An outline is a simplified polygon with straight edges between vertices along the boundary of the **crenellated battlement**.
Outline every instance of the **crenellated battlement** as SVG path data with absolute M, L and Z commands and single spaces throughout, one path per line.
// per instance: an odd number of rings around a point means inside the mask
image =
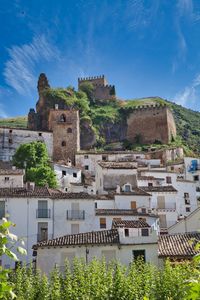
M 134 113 L 134 111 L 142 111 L 146 110 L 150 111 L 160 109 L 164 109 L 168 106 L 167 105 L 163 103 L 164 104 L 157 104 L 145 105 L 137 106 L 132 108 L 132 112 Z
M 106 77 L 103 75 L 98 76 L 86 77 L 78 78 L 78 82 L 82 81 L 86 81 L 99 79 L 103 79 Z

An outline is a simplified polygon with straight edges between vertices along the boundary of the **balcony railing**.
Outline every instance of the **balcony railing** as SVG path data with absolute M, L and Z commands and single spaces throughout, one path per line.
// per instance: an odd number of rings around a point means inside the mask
M 83 210 L 67 210 L 66 215 L 67 220 L 85 220 L 85 211 Z
M 5 210 L 0 210 L 0 219 L 4 218 L 5 216 Z
M 37 234 L 37 242 L 40 242 L 48 240 L 53 238 L 53 235 L 51 234 Z
M 50 218 L 51 217 L 51 213 L 50 209 L 37 209 L 36 212 L 36 218 Z

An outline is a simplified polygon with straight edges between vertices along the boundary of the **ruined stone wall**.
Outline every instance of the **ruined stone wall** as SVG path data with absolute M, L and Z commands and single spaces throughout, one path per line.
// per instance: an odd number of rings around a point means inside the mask
M 128 116 L 127 123 L 128 127 L 127 130 L 127 139 L 134 143 L 136 142 L 145 144 L 154 143 L 155 141 L 159 141 L 163 143 L 167 143 L 171 141 L 171 136 L 176 137 L 176 128 L 173 116 L 168 107 L 164 106 L 146 106 L 137 108 Z
M 51 109 L 49 116 L 49 130 L 53 130 L 53 160 L 56 161 L 62 160 L 67 161 L 69 158 L 75 164 L 75 153 L 80 150 L 80 143 L 79 120 L 79 112 L 76 110 L 59 110 Z
M 50 158 L 52 158 L 53 148 L 53 134 L 50 132 L 34 131 L 22 129 L 13 128 L 5 127 L 0 127 L 0 160 L 5 161 L 10 161 L 15 153 L 18 147 L 22 144 L 29 143 L 33 141 L 40 141 L 44 142 L 47 148 L 48 154 Z

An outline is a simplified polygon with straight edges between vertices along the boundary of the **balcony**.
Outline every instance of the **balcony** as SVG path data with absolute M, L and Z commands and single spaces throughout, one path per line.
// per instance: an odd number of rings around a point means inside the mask
M 50 209 L 37 209 L 36 212 L 36 218 L 50 218 L 51 217 L 51 213 Z
M 0 210 L 0 219 L 4 218 L 5 216 L 5 210 Z
M 37 242 L 40 242 L 48 240 L 53 238 L 53 235 L 51 234 L 37 234 Z
M 85 211 L 83 210 L 67 210 L 66 215 L 66 219 L 69 220 L 85 220 Z

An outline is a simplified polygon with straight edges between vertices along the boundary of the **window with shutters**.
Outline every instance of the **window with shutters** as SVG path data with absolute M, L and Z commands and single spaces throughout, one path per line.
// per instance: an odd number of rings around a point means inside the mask
M 172 182 L 171 177 L 169 176 L 166 177 L 166 182 L 167 184 L 171 184 Z
M 0 201 L 0 219 L 1 219 L 5 217 L 5 201 Z
M 100 227 L 101 229 L 105 229 L 106 227 L 106 218 L 100 218 Z

